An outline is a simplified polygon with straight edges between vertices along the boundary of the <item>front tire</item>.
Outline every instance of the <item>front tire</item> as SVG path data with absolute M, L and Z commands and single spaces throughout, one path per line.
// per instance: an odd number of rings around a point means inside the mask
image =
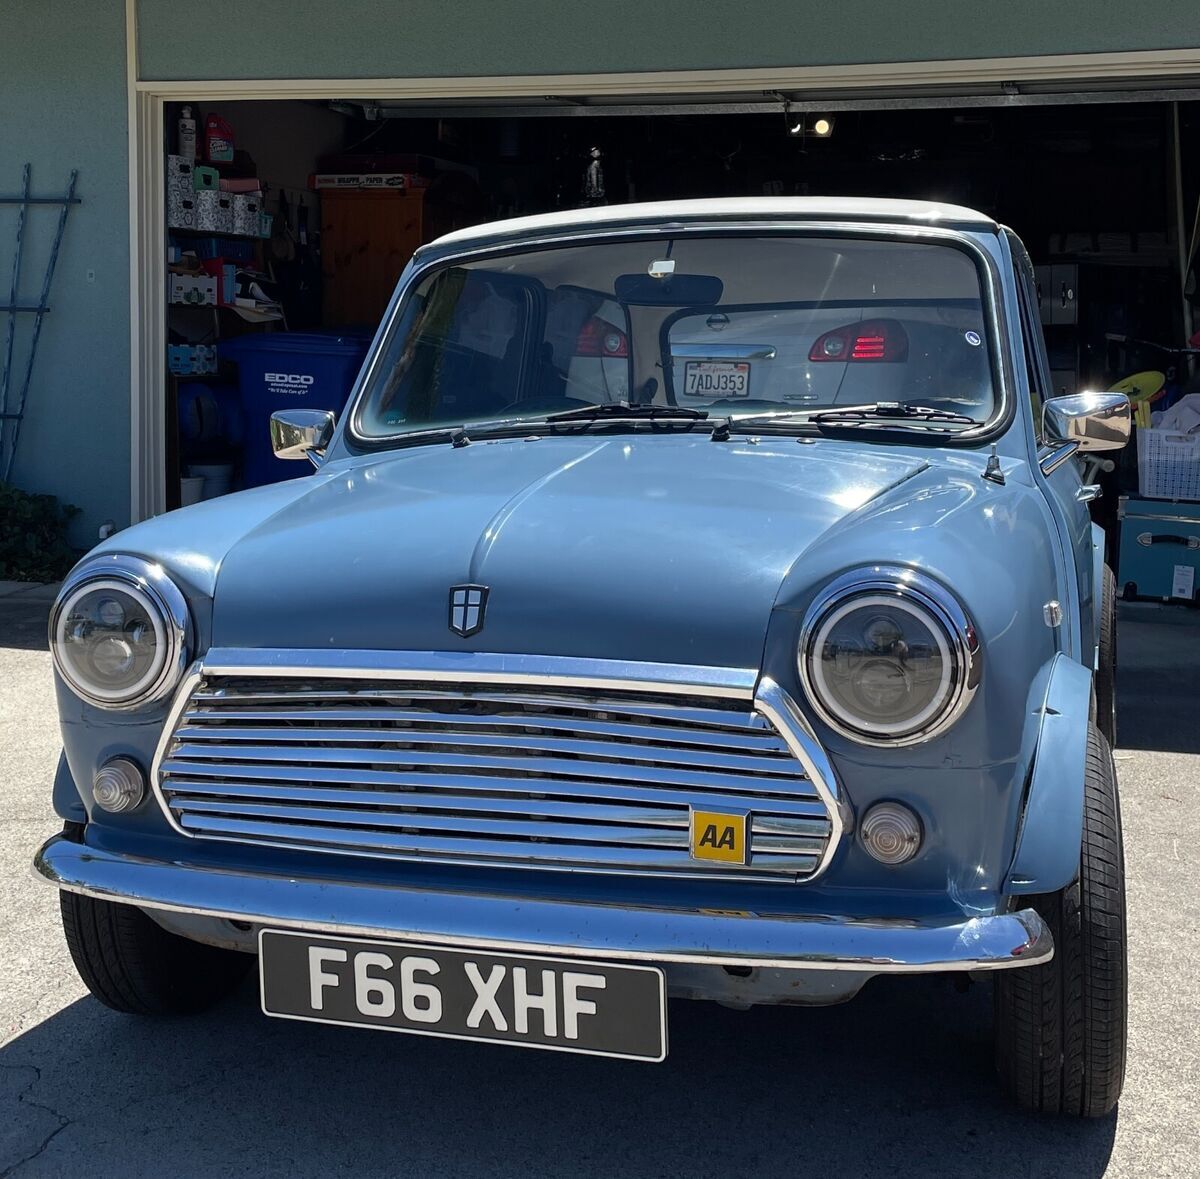
M 60 895 L 62 921 L 68 948 L 78 973 L 90 992 L 106 1006 L 124 1013 L 142 1015 L 178 1015 L 199 1013 L 217 1003 L 239 985 L 254 960 L 252 955 L 198 943 L 167 932 L 138 908 L 63 891 Z
M 1028 898 L 1050 929 L 1055 945 L 1055 957 L 1045 965 L 1001 971 L 995 985 L 996 1061 L 1003 1089 L 1021 1106 L 1032 1111 L 1099 1118 L 1115 1108 L 1124 1080 L 1127 1032 L 1126 920 L 1122 837 L 1115 774 L 1109 745 L 1095 726 L 1090 726 L 1085 771 L 1084 827 L 1078 880 L 1061 891 Z

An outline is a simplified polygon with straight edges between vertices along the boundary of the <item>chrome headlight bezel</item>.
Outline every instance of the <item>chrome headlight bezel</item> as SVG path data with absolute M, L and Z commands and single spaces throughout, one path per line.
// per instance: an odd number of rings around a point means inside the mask
M 981 674 L 982 650 L 975 626 L 960 603 L 938 582 L 915 570 L 897 566 L 875 566 L 846 573 L 834 580 L 810 605 L 802 622 L 797 659 L 800 679 L 809 703 L 829 728 L 859 744 L 884 748 L 904 747 L 924 743 L 947 731 L 961 716 L 977 692 Z M 832 706 L 820 687 L 820 676 L 813 671 L 817 642 L 830 623 L 858 601 L 864 604 L 879 597 L 915 616 L 940 640 L 944 640 L 951 681 L 935 708 L 899 731 L 889 733 L 852 720 Z
M 189 661 L 190 615 L 185 597 L 160 565 L 132 556 L 113 554 L 86 560 L 73 571 L 64 583 L 50 613 L 49 626 L 49 643 L 56 671 L 72 692 L 90 704 L 109 711 L 133 711 L 158 702 L 171 695 L 181 681 Z M 130 694 L 106 693 L 82 681 L 62 657 L 63 627 L 68 608 L 84 594 L 106 586 L 128 595 L 156 622 L 155 632 L 159 645 L 151 674 L 144 677 Z

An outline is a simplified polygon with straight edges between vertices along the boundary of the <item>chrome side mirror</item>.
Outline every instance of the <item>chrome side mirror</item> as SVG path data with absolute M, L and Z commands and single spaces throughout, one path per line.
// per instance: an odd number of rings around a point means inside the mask
M 1132 421 L 1130 401 L 1124 393 L 1086 391 L 1049 399 L 1043 406 L 1043 437 L 1052 445 L 1075 444 L 1079 451 L 1099 451 L 1119 449 L 1129 441 Z
M 273 412 L 270 419 L 270 431 L 272 447 L 275 457 L 284 460 L 294 460 L 309 459 L 315 467 L 319 464 L 333 435 L 336 419 L 333 412 L 325 410 L 294 409 Z

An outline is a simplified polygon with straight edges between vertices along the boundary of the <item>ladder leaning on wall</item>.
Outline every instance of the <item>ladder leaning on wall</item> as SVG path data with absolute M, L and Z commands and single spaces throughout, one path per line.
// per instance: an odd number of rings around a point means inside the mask
M 31 165 L 26 163 L 23 170 L 21 195 L 17 196 L 0 196 L 0 206 L 17 206 L 16 240 L 8 304 L 0 304 L 0 310 L 8 313 L 0 379 L 0 481 L 6 482 L 10 479 L 26 407 L 43 320 L 49 309 L 49 294 L 70 207 L 82 202 L 75 195 L 78 170 L 71 170 L 65 195 L 60 197 L 36 197 L 30 195 Z M 19 303 L 21 272 L 27 212 L 33 206 L 59 207 L 59 216 L 37 303 Z M 31 313 L 34 317 L 23 366 L 14 363 L 18 316 Z M 24 367 L 20 382 L 14 380 L 18 367 Z

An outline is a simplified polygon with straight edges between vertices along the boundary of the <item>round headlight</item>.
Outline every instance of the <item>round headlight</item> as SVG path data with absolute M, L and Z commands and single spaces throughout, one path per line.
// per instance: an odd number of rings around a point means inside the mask
M 881 745 L 911 744 L 930 739 L 954 722 L 969 702 L 978 684 L 980 651 L 975 629 L 958 604 L 939 585 L 912 570 L 877 568 L 840 577 L 813 605 L 806 616 L 799 651 L 800 675 L 812 705 L 832 728 L 861 743 Z
M 100 557 L 79 567 L 65 583 L 50 617 L 50 643 L 57 671 L 70 688 L 82 698 L 101 707 L 127 709 L 141 706 L 165 697 L 178 683 L 186 664 L 187 608 L 182 594 L 160 568 L 134 557 Z

